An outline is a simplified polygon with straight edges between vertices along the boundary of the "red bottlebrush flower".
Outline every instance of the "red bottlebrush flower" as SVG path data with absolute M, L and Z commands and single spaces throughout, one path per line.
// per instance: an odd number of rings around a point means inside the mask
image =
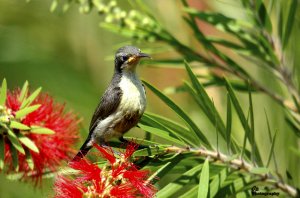
M 150 172 L 147 170 L 139 170 L 130 160 L 131 155 L 133 154 L 138 145 L 130 142 L 124 152 L 120 152 L 117 156 L 113 153 L 111 148 L 105 148 L 95 145 L 94 145 L 100 153 L 100 155 L 106 159 L 109 162 L 101 168 L 85 159 L 81 159 L 80 161 L 74 161 L 70 163 L 70 167 L 78 171 L 78 174 L 69 176 L 59 176 L 55 182 L 55 190 L 57 198 L 63 197 L 68 198 L 74 197 L 71 191 L 74 191 L 74 194 L 81 192 L 80 197 L 114 197 L 123 198 L 146 197 L 154 197 L 156 190 L 152 184 L 147 180 Z
M 37 109 L 21 117 L 17 117 L 18 111 L 25 108 L 21 106 L 23 101 L 31 96 L 26 92 L 22 100 L 21 95 L 21 91 L 18 89 L 11 92 L 7 92 L 6 102 L 4 108 L 10 112 L 10 119 L 29 127 L 26 129 L 12 128 L 11 130 L 18 138 L 21 136 L 34 143 L 38 150 L 38 153 L 27 147 L 26 143 L 22 142 L 21 138 L 17 140 L 21 146 L 25 150 L 25 154 L 18 151 L 17 155 L 13 154 L 16 150 L 10 137 L 4 134 L 0 134 L 0 140 L 3 135 L 5 146 L 5 163 L 7 173 L 16 172 L 16 156 L 17 158 L 18 166 L 17 171 L 23 173 L 23 179 L 27 179 L 31 178 L 38 182 L 45 171 L 55 171 L 62 161 L 67 161 L 73 156 L 75 152 L 72 148 L 78 138 L 79 128 L 79 121 L 76 115 L 71 112 L 65 112 L 65 105 L 53 101 L 53 98 L 44 93 L 38 95 L 30 104 L 27 108 L 36 105 L 41 105 Z M 32 127 L 38 127 L 55 133 L 53 134 L 47 134 L 47 132 L 34 132 Z

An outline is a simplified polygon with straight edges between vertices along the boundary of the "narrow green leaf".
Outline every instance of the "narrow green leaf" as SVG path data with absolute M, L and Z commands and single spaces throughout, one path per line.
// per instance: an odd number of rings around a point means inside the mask
M 227 167 L 225 168 L 221 171 L 220 172 L 218 175 L 216 175 L 213 177 L 211 183 L 210 181 L 209 191 L 210 189 L 209 193 L 209 197 L 216 197 L 216 195 L 220 190 L 223 185 L 223 184 L 227 177 L 228 173 L 228 169 Z
M 169 132 L 156 128 L 148 126 L 141 124 L 139 124 L 140 128 L 150 133 L 165 139 L 180 145 L 184 146 L 187 145 L 183 142 L 170 136 Z
M 37 153 L 39 153 L 39 150 L 33 141 L 32 141 L 27 137 L 22 134 L 18 134 L 18 138 L 21 143 L 22 143 L 28 148 Z
M 194 133 L 192 133 L 185 127 L 171 120 L 165 118 L 156 114 L 144 113 L 143 118 L 142 116 L 141 123 L 144 124 L 149 125 L 149 126 L 161 129 L 169 132 L 179 139 L 185 141 L 188 145 L 196 147 L 200 145 L 200 141 L 197 141 L 197 136 L 194 135 Z
M 25 154 L 24 148 L 22 146 L 14 132 L 9 129 L 8 132 L 8 138 L 12 144 L 20 153 Z
M 275 147 L 275 143 L 277 135 L 277 129 L 274 134 L 273 138 L 271 142 L 271 147 L 270 152 L 268 158 L 267 165 L 265 166 L 269 167 L 272 156 L 273 156 L 274 159 L 275 157 L 274 149 Z
M 245 134 L 249 141 L 252 148 L 253 148 L 252 145 L 253 145 L 257 148 L 255 141 L 253 138 L 254 136 L 253 132 L 250 128 L 248 124 L 248 122 L 244 114 L 240 104 L 234 92 L 232 87 L 229 82 L 225 78 L 226 82 L 226 87 L 231 99 L 232 103 L 234 106 L 245 132 Z M 260 165 L 262 165 L 262 162 L 261 157 L 257 149 L 255 149 L 254 152 L 257 162 Z
M 28 130 L 31 128 L 29 127 L 28 126 L 16 121 L 12 120 L 10 123 L 10 128 L 22 130 Z
M 159 191 L 156 193 L 157 198 L 161 198 L 170 197 L 184 186 L 190 182 L 194 177 L 195 175 L 199 174 L 200 171 L 203 165 L 204 164 L 200 164 L 196 166 L 182 174 L 176 179 L 164 187 Z
M 147 181 L 151 181 L 156 179 L 157 178 L 162 178 L 170 172 L 183 158 L 178 152 L 173 158 L 162 166 L 150 176 L 147 180 Z
M 3 136 L 0 136 L 0 171 L 3 170 L 4 166 L 5 152 L 5 145 Z
M 203 144 L 209 148 L 212 148 L 209 142 L 205 136 L 202 132 L 187 114 L 177 105 L 170 99 L 157 89 L 148 83 L 144 81 L 143 81 L 146 86 L 154 93 L 172 109 L 179 115 L 192 130 Z
M 251 126 L 250 128 L 251 132 L 250 136 L 252 144 L 251 145 L 251 152 L 252 150 L 251 155 L 252 162 L 254 165 L 255 161 L 255 148 L 256 150 L 255 143 L 255 138 L 254 121 L 253 104 L 252 100 L 252 96 L 250 88 L 250 85 L 249 86 L 248 92 L 249 100 L 249 105 L 250 121 L 250 126 Z M 247 83 L 250 84 L 249 82 Z
M 5 77 L 2 82 L 2 84 L 0 92 L 0 106 L 4 106 L 5 104 L 7 93 L 7 83 Z
M 19 165 L 18 152 L 16 148 L 11 143 L 10 145 L 10 149 L 12 158 L 13 166 L 17 172 L 19 169 Z
M 55 131 L 51 130 L 51 129 L 38 126 L 31 126 L 31 130 L 30 131 L 31 133 L 40 134 L 50 135 L 55 134 Z
M 288 16 L 287 20 L 285 24 L 286 24 L 284 35 L 282 42 L 282 46 L 284 50 L 287 45 L 292 31 L 293 25 L 294 27 L 294 22 L 296 17 L 295 17 L 297 12 L 297 8 L 298 0 L 290 0 L 293 2 L 291 2 L 288 14 Z
M 261 23 L 261 25 L 263 25 L 268 32 L 271 33 L 272 31 L 272 25 L 268 12 L 267 14 L 267 10 L 264 4 L 265 3 L 260 3 L 258 11 L 258 15 Z
M 34 105 L 27 107 L 21 109 L 16 112 L 15 117 L 17 119 L 21 118 L 33 112 L 38 109 L 41 105 L 39 104 L 35 104 L 37 105 Z
M 267 168 L 263 167 L 255 167 L 251 169 L 250 172 L 256 174 L 267 174 L 271 171 Z
M 227 94 L 227 109 L 226 126 L 226 140 L 228 153 L 230 153 L 231 137 L 231 132 L 232 120 L 232 116 L 231 103 L 229 94 Z
M 197 197 L 198 189 L 199 188 L 198 185 L 193 187 L 192 188 L 184 193 L 185 194 L 180 195 L 180 197 L 178 198 L 188 198 Z
M 146 156 L 151 156 L 163 153 L 164 151 L 165 153 L 166 146 L 151 146 L 151 147 L 143 149 L 140 149 L 134 152 L 133 156 L 135 157 Z
M 206 159 L 203 166 L 200 176 L 198 192 L 198 198 L 202 198 L 207 197 L 209 189 L 209 160 L 207 157 Z
M 27 82 L 29 81 L 25 81 L 24 85 L 23 86 L 19 97 L 19 101 L 22 103 L 26 96 L 27 96 L 29 88 L 28 90 L 29 83 Z
M 30 152 L 28 148 L 25 148 L 26 157 L 26 161 L 30 169 L 30 170 L 34 170 L 34 163 Z
M 24 109 L 23 108 L 28 106 L 34 101 L 41 91 L 43 89 L 40 87 L 34 91 L 28 98 L 24 99 L 20 107 L 20 109 Z

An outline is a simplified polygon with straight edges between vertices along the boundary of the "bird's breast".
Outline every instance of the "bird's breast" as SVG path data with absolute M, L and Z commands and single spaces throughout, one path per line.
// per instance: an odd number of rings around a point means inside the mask
M 126 114 L 132 112 L 136 112 L 141 115 L 142 115 L 145 109 L 146 105 L 146 97 L 144 88 L 141 82 L 135 73 L 125 73 L 121 78 L 119 85 L 122 91 L 122 95 L 121 100 L 119 107 L 121 111 L 122 111 Z

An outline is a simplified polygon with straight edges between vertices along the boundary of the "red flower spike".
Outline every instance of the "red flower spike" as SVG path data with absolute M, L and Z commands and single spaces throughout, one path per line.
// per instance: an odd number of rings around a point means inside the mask
M 100 150 L 100 155 L 104 158 L 108 160 L 111 164 L 114 164 L 116 160 L 115 155 L 114 157 L 113 151 L 110 147 L 109 150 L 109 152 L 105 149 L 97 144 L 94 143 L 93 145 L 99 152 Z
M 132 156 L 132 155 L 136 150 L 139 146 L 139 145 L 132 141 L 128 143 L 126 149 L 125 153 L 124 154 L 124 158 L 127 159 Z
M 33 142 L 40 151 L 37 153 L 29 149 L 33 161 L 34 167 L 33 172 L 28 166 L 25 155 L 18 153 L 19 163 L 19 172 L 24 172 L 23 179 L 27 179 L 31 178 L 37 182 L 40 181 L 41 177 L 45 170 L 55 171 L 62 161 L 67 161 L 73 156 L 75 152 L 72 148 L 78 138 L 79 129 L 78 125 L 79 121 L 76 115 L 71 112 L 65 113 L 65 105 L 54 102 L 52 96 L 51 98 L 48 94 L 42 93 L 33 101 L 31 105 L 39 104 L 41 105 L 38 109 L 22 118 L 18 121 L 30 127 L 34 125 L 50 129 L 56 133 L 49 135 L 36 134 L 28 132 L 22 133 Z M 19 100 L 20 94 L 20 90 L 19 89 L 7 93 L 6 108 L 12 110 L 12 116 L 20 109 L 21 103 Z M 11 150 L 8 145 L 5 150 L 5 163 L 10 167 L 7 172 L 16 172 L 12 165 L 12 161 Z M 4 144 L 9 145 L 8 140 Z M 17 133 L 20 132 L 13 130 Z M 22 145 L 25 149 L 26 146 Z
M 69 167 L 80 171 L 77 175 L 69 176 L 66 179 L 70 185 L 76 186 L 77 189 L 68 188 L 66 193 L 69 193 L 69 189 L 74 190 L 75 194 L 78 189 L 82 192 L 84 197 L 109 197 L 124 198 L 145 197 L 149 198 L 155 196 L 156 189 L 147 180 L 150 172 L 147 170 L 138 170 L 136 166 L 129 160 L 134 151 L 139 146 L 135 144 L 130 144 L 123 153 L 120 153 L 117 157 L 110 153 L 113 153 L 112 148 L 104 148 L 97 145 L 94 145 L 100 153 L 108 162 L 101 170 L 97 165 L 93 164 L 85 159 L 78 161 L 71 162 Z M 65 189 L 56 189 L 59 188 L 64 188 L 64 186 L 60 184 L 60 180 L 57 180 L 58 184 L 55 184 L 56 196 L 60 198 Z
M 82 198 L 83 194 L 83 190 L 80 189 L 80 186 L 76 185 L 72 180 L 64 177 L 59 176 L 56 180 L 55 182 L 55 186 L 56 198 Z

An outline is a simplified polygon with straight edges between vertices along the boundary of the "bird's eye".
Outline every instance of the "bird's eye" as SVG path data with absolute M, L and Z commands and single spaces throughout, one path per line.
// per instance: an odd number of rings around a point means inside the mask
M 121 56 L 121 61 L 124 62 L 128 60 L 129 56 Z

